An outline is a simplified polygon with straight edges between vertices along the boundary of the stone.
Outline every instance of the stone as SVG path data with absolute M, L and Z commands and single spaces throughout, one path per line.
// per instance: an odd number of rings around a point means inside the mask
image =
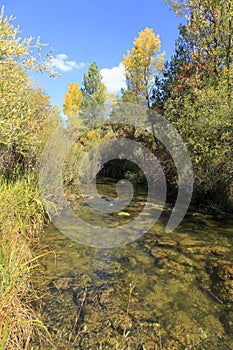
M 219 246 L 215 245 L 217 246 L 196 246 L 188 247 L 187 246 L 186 251 L 192 254 L 203 254 L 203 255 L 207 254 L 211 254 L 211 253 L 218 256 L 223 255 L 229 252 L 229 248 L 223 247 L 224 246 Z
M 156 243 L 157 246 L 162 247 L 170 247 L 172 248 L 177 247 L 177 242 L 173 240 L 169 239 L 160 239 L 162 240 L 157 240 Z
M 201 334 L 201 331 L 199 327 L 189 318 L 185 312 L 180 310 L 176 313 L 170 321 L 171 321 L 168 326 L 167 329 L 172 339 L 179 342 L 184 347 L 185 345 L 187 349 L 190 345 L 197 343 L 196 344 L 200 341 Z
M 233 302 L 233 264 L 227 261 L 220 261 L 218 260 L 213 262 L 210 266 L 211 267 L 207 267 L 207 272 L 209 272 L 210 278 L 212 282 L 212 290 L 216 296 L 220 299 L 225 302 Z

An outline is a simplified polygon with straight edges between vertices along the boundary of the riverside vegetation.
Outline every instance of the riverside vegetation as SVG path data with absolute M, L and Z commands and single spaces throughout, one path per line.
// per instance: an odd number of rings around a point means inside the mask
M 59 121 L 59 115 L 56 107 L 51 106 L 49 98 L 41 89 L 33 87 L 33 83 L 29 77 L 28 71 L 47 71 L 47 62 L 41 63 L 30 53 L 32 49 L 39 52 L 42 47 L 39 40 L 33 44 L 31 40 L 21 40 L 18 36 L 19 30 L 13 27 L 13 18 L 4 16 L 4 10 L 2 9 L 0 20 L 0 88 L 1 92 L 0 109 L 1 120 L 0 133 L 0 190 L 1 194 L 0 209 L 0 268 L 1 274 L 0 297 L 0 349 L 31 349 L 31 340 L 37 333 L 47 337 L 45 328 L 32 306 L 32 301 L 39 298 L 31 283 L 32 272 L 37 262 L 32 250 L 33 245 L 47 220 L 40 197 L 37 178 L 37 170 L 39 157 L 48 137 Z
M 160 278 L 169 286 L 170 290 L 161 289 L 156 291 L 161 298 L 154 301 L 148 289 L 144 296 L 130 285 L 134 276 L 125 270 L 125 283 L 114 286 L 112 275 L 102 266 L 89 274 L 83 265 L 83 274 L 71 277 L 62 274 L 56 281 L 49 276 L 46 280 L 49 284 L 40 289 L 37 282 L 38 271 L 42 271 L 41 262 L 46 263 L 43 257 L 49 251 L 40 247 L 40 235 L 49 220 L 41 201 L 38 179 L 40 157 L 48 139 L 58 125 L 64 125 L 57 107 L 51 105 L 49 97 L 39 88 L 35 87 L 29 75 L 31 71 L 42 72 L 53 75 L 48 55 L 41 61 L 43 44 L 38 39 L 35 43 L 30 39 L 19 39 L 19 30 L 14 27 L 13 18 L 6 17 L 2 8 L 0 19 L 0 117 L 0 189 L 1 193 L 0 210 L 0 267 L 1 271 L 0 302 L 0 349 L 58 349 L 59 336 L 67 337 L 61 348 L 74 348 L 79 341 L 79 350 L 98 344 L 99 348 L 137 349 L 215 349 L 216 343 L 224 349 L 230 349 L 232 332 L 232 243 L 230 234 L 222 233 L 219 245 L 215 242 L 216 236 L 207 235 L 210 242 L 192 237 L 183 231 L 180 237 L 176 231 L 170 239 L 160 237 L 161 227 L 150 236 L 132 246 L 135 254 L 137 244 L 142 249 L 137 259 L 125 256 L 131 252 L 126 250 L 123 258 L 117 249 L 112 255 L 114 267 L 122 275 L 119 264 L 124 259 L 136 274 L 140 262 L 153 271 L 152 265 L 156 264 L 156 272 L 146 275 L 148 288 Z M 133 48 L 123 58 L 127 87 L 122 93 L 120 98 L 107 93 L 96 62 L 92 63 L 84 77 L 83 88 L 72 82 L 64 99 L 64 112 L 67 118 L 65 128 L 71 127 L 73 134 L 82 127 L 83 135 L 77 139 L 64 166 L 64 183 L 66 194 L 80 214 L 83 209 L 78 197 L 77 160 L 94 146 L 114 135 L 132 139 L 145 145 L 158 157 L 166 175 L 169 199 L 173 202 L 177 191 L 178 181 L 172 157 L 153 134 L 154 120 L 148 119 L 152 133 L 123 125 L 97 127 L 100 120 L 103 125 L 106 118 L 114 120 L 114 108 L 119 110 L 122 104 L 132 103 L 143 107 L 149 104 L 150 108 L 164 115 L 177 129 L 188 146 L 194 169 L 195 181 L 193 204 L 219 218 L 233 212 L 232 119 L 233 37 L 232 20 L 233 9 L 232 1 L 172 1 L 167 1 L 178 14 L 186 14 L 188 24 L 180 26 L 180 35 L 176 43 L 175 53 L 169 62 L 164 62 L 164 53 L 160 53 L 160 38 L 149 28 L 145 28 L 134 41 Z M 71 323 L 71 328 L 56 336 L 48 315 L 41 317 L 39 307 L 42 293 L 60 293 L 61 297 L 74 290 L 73 299 L 67 301 L 67 310 L 73 310 L 71 303 L 79 307 Z M 117 179 L 123 177 L 145 186 L 145 178 L 140 170 L 131 162 L 112 160 L 99 173 L 100 177 L 107 176 Z M 90 327 L 96 333 L 101 327 L 103 309 L 107 311 L 112 320 L 112 329 L 107 340 L 93 338 L 97 343 L 85 343 Z M 198 326 L 190 319 L 197 316 L 192 306 L 190 318 L 180 310 L 182 295 L 191 303 L 192 287 L 200 313 Z M 86 321 L 81 331 L 84 337 L 79 339 L 77 334 L 78 326 L 84 318 L 85 301 L 90 306 L 92 298 L 100 315 L 95 315 L 96 324 L 92 324 L 88 305 Z M 149 309 L 157 305 L 157 315 L 151 311 L 141 319 L 137 310 L 131 313 L 134 298 Z M 215 304 L 215 312 L 210 311 L 212 306 L 209 295 L 215 296 L 226 311 L 221 313 L 220 304 Z M 94 276 L 98 276 L 101 293 L 84 289 L 93 287 Z M 124 294 L 124 305 L 110 302 L 111 296 Z M 174 320 L 168 310 L 174 301 L 178 317 Z M 130 212 L 129 217 L 119 219 L 116 224 L 122 224 L 134 215 Z M 171 323 L 162 315 L 163 305 L 171 319 Z M 80 256 L 94 251 L 80 248 Z M 74 285 L 74 278 L 81 278 L 81 284 Z M 173 280 L 175 270 L 180 276 L 180 280 Z M 104 219 L 94 215 L 91 216 L 101 223 Z M 133 333 L 132 341 L 128 340 L 128 330 Z M 119 319 L 114 316 L 114 310 L 119 310 Z M 194 282 L 196 278 L 200 284 L 200 291 Z M 106 288 L 102 280 L 111 281 Z M 73 254 L 77 254 L 76 248 L 71 244 Z M 155 335 L 150 339 L 146 336 L 148 332 Z M 179 299 L 175 300 L 173 292 L 179 294 Z M 217 331 L 212 335 L 209 325 Z M 154 83 L 150 94 L 150 83 L 153 79 Z M 48 230 L 52 237 L 58 235 Z M 225 226 L 220 220 L 216 225 Z M 39 254 L 34 254 L 35 246 Z M 208 228 L 213 229 L 212 221 Z M 54 306 L 51 298 L 48 303 Z M 208 310 L 209 318 L 204 317 Z M 158 320 L 162 319 L 163 328 Z M 135 332 L 131 329 L 135 323 Z M 209 331 L 212 338 L 208 338 Z

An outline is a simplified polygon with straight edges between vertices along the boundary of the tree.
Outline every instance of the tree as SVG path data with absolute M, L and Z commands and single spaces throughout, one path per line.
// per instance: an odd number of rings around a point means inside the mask
M 211 203 L 213 201 L 225 210 L 229 210 L 233 190 L 232 141 L 233 137 L 232 120 L 232 87 L 231 83 L 232 71 L 232 31 L 231 27 L 232 11 L 232 1 L 209 1 L 202 0 L 196 1 L 189 1 L 170 1 L 177 12 L 186 13 L 188 23 L 182 32 L 179 42 L 182 44 L 176 52 L 170 63 L 170 75 L 167 79 L 165 86 L 169 87 L 165 93 L 166 97 L 164 107 L 165 116 L 174 124 L 188 146 L 193 163 L 195 174 L 197 195 L 200 201 Z M 185 53 L 181 48 L 188 48 Z
M 87 74 L 84 74 L 84 88 L 82 89 L 83 97 L 83 118 L 86 123 L 91 123 L 93 126 L 98 119 L 98 118 L 103 119 L 105 114 L 105 107 L 108 96 L 106 91 L 106 87 L 102 81 L 102 77 L 97 64 L 95 60 L 90 66 Z
M 145 28 L 134 41 L 134 47 L 130 52 L 128 49 L 127 55 L 122 56 L 124 57 L 122 62 L 125 68 L 126 82 L 128 91 L 126 92 L 127 96 L 127 101 L 131 102 L 139 103 L 143 101 L 145 103 L 148 98 L 148 87 L 151 80 L 156 72 L 162 71 L 163 61 L 165 53 L 157 54 L 160 50 L 160 40 L 159 35 L 154 35 L 153 29 L 149 28 Z M 131 95 L 131 101 L 130 100 L 129 91 Z
M 69 84 L 68 91 L 65 95 L 63 105 L 63 111 L 65 115 L 70 116 L 77 114 L 78 110 L 79 112 L 83 104 L 83 96 L 82 92 L 77 83 L 72 82 Z
M 42 47 L 38 40 L 33 47 L 31 39 L 22 39 L 18 37 L 19 29 L 14 28 L 13 23 L 13 18 L 4 17 L 3 8 L 0 17 L 0 122 L 0 155 L 1 167 L 0 171 L 13 172 L 16 168 L 29 167 L 33 166 L 49 134 L 58 121 L 58 111 L 50 104 L 49 97 L 40 89 L 34 88 L 32 80 L 28 77 L 28 71 L 49 71 L 48 65 L 48 61 L 42 62 L 36 57 L 32 55 L 31 51 L 36 48 L 40 51 Z
M 214 84 L 223 74 L 226 78 L 228 93 L 230 103 L 231 95 L 231 83 L 233 75 L 233 5 L 232 0 L 183 0 L 166 0 L 172 7 L 178 15 L 185 14 L 188 21 L 187 28 L 190 34 L 190 43 L 192 46 L 192 55 L 197 68 L 197 74 L 199 69 L 203 71 L 207 77 L 211 77 Z
M 155 83 L 153 87 L 153 95 L 152 108 L 162 114 L 164 114 L 164 104 L 169 97 L 176 92 L 187 91 L 193 90 L 193 81 L 190 85 L 190 78 L 195 72 L 195 65 L 192 59 L 192 50 L 190 40 L 189 32 L 186 26 L 180 23 L 179 28 L 179 36 L 175 43 L 175 52 L 170 61 L 164 62 L 164 67 L 161 75 L 155 77 Z
M 19 38 L 19 28 L 15 28 L 13 24 L 15 17 L 8 17 L 4 15 L 4 7 L 2 7 L 0 15 L 0 58 L 1 66 L 10 66 L 16 64 L 22 69 L 31 70 L 39 72 L 47 72 L 52 76 L 56 76 L 56 73 L 50 69 L 50 61 L 51 57 L 48 53 L 45 57 L 45 60 L 41 60 L 41 52 L 44 46 L 48 45 L 40 43 L 40 38 L 38 38 L 34 44 L 32 38 L 24 39 Z M 33 55 L 32 52 L 37 52 L 37 56 Z

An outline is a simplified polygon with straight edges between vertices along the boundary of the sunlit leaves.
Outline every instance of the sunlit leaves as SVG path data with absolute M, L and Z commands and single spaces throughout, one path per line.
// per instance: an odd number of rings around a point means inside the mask
M 50 54 L 48 53 L 42 56 L 42 48 L 48 45 L 42 44 L 39 37 L 35 41 L 32 37 L 23 39 L 19 36 L 20 32 L 19 28 L 13 27 L 14 19 L 11 15 L 11 17 L 4 16 L 4 7 L 2 7 L 0 17 L 0 60 L 1 64 L 7 65 L 11 65 L 12 61 L 17 63 L 20 67 L 27 70 L 31 70 L 49 73 L 52 76 L 56 76 L 56 73 L 51 69 L 50 58 Z
M 13 18 L 4 17 L 3 9 L 0 18 L 0 155 L 1 167 L 0 172 L 4 167 L 10 172 L 15 168 L 20 167 L 31 166 L 35 161 L 43 147 L 52 129 L 58 121 L 59 111 L 51 105 L 48 96 L 40 89 L 34 88 L 32 80 L 28 76 L 27 71 L 31 70 L 38 71 L 48 71 L 47 62 L 41 63 L 40 59 L 33 56 L 31 52 L 33 48 L 31 39 L 22 39 L 18 37 L 19 30 L 13 26 Z M 40 52 L 42 47 L 38 39 L 35 45 L 37 50 Z
M 203 195 L 202 200 L 207 202 L 213 198 L 218 201 L 217 206 L 224 205 L 224 210 L 228 209 L 233 190 L 233 165 L 232 161 L 233 155 L 233 117 L 232 112 L 233 108 L 232 93 L 233 63 L 233 28 L 232 24 L 233 8 L 232 0 L 204 0 L 174 1 L 167 1 L 173 8 L 177 14 L 187 14 L 188 24 L 182 32 L 176 47 L 176 54 L 172 59 L 168 71 L 169 75 L 164 82 L 166 101 L 164 107 L 165 115 L 176 127 L 188 146 L 193 163 L 195 173 L 198 196 Z
M 123 55 L 123 60 L 122 62 L 125 68 L 127 87 L 133 97 L 131 102 L 139 102 L 144 96 L 144 99 L 147 98 L 147 93 L 148 85 L 153 76 L 156 72 L 161 72 L 163 65 L 163 61 L 165 53 L 157 54 L 160 52 L 160 48 L 161 44 L 159 35 L 154 35 L 153 29 L 149 28 L 145 28 L 134 41 L 134 46 L 130 52 L 128 49 L 127 55 Z
M 170 4 L 176 12 L 186 13 L 188 21 L 187 27 L 190 35 L 190 43 L 192 46 L 192 58 L 198 68 L 203 68 L 203 64 L 206 68 L 206 74 L 212 74 L 212 76 L 219 77 L 222 73 L 222 69 L 228 72 L 228 85 L 232 79 L 233 63 L 233 5 L 232 0 L 199 0 L 179 1 L 169 0 L 165 2 Z
M 63 105 L 63 111 L 66 116 L 77 114 L 77 112 L 81 109 L 83 102 L 83 94 L 77 83 L 72 82 L 69 84 L 68 91 L 65 95 Z

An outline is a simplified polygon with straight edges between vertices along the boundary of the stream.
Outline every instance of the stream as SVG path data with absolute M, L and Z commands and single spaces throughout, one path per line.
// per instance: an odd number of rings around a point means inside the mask
M 233 348 L 233 220 L 215 217 L 203 211 L 197 212 L 190 210 L 178 228 L 171 233 L 165 233 L 165 226 L 171 213 L 169 206 L 165 207 L 159 220 L 146 234 L 131 243 L 115 248 L 96 248 L 83 245 L 68 238 L 51 224 L 40 239 L 40 252 L 52 251 L 40 259 L 40 269 L 34 280 L 43 294 L 43 302 L 41 308 L 42 318 L 49 331 L 58 350 L 67 349 L 90 350 L 109 349 L 183 350 L 188 349 L 229 350 Z M 128 216 L 115 214 L 107 216 L 92 209 L 78 199 L 74 200 L 73 207 L 82 218 L 88 221 L 111 226 L 124 225 L 134 218 L 142 209 L 146 196 L 143 190 L 139 188 L 132 201 L 126 209 Z M 99 192 L 105 196 L 113 196 L 113 183 L 99 184 Z M 51 350 L 51 345 L 42 348 Z

